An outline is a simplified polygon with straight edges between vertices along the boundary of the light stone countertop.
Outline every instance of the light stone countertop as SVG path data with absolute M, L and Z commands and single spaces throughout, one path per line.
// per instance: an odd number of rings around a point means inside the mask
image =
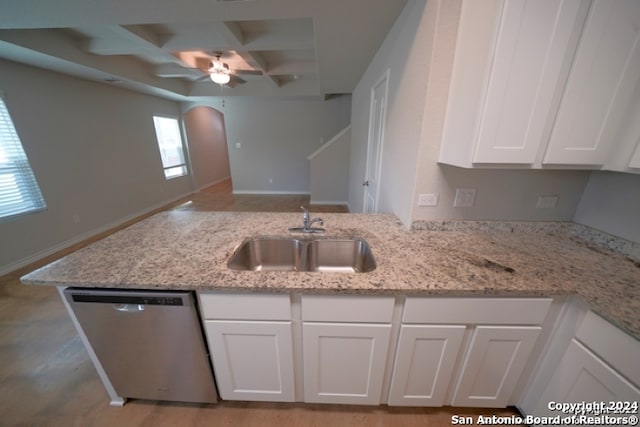
M 246 238 L 261 236 L 291 236 L 287 229 L 301 224 L 301 215 L 295 213 L 196 212 L 169 211 L 155 215 L 28 274 L 21 279 L 24 284 L 145 289 L 251 291 L 327 293 L 359 293 L 464 296 L 534 296 L 579 295 L 598 313 L 640 340 L 640 262 L 628 256 L 601 248 L 580 238 L 564 223 L 498 223 L 500 227 L 480 226 L 450 227 L 447 222 L 419 225 L 420 230 L 407 230 L 394 215 L 322 214 L 327 232 L 323 235 L 294 235 L 302 238 L 361 237 L 369 243 L 377 263 L 377 269 L 369 273 L 268 272 L 236 271 L 227 268 L 226 263 L 236 247 Z

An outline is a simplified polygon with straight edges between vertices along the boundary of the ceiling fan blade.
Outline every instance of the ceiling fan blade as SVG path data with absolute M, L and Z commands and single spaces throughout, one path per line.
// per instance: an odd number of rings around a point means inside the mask
M 232 87 L 234 87 L 239 84 L 243 84 L 247 82 L 243 79 L 235 75 L 231 74 L 229 83 L 227 83 L 227 86 Z
M 260 76 L 262 75 L 262 71 L 258 70 L 242 70 L 234 69 L 233 72 L 234 74 L 239 75 L 251 75 Z

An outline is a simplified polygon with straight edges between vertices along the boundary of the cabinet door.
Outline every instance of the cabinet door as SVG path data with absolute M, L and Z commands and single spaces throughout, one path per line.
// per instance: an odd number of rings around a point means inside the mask
M 381 404 L 381 394 L 387 356 L 391 326 L 387 324 L 303 323 L 304 386 L 305 402 L 377 405 Z
M 633 99 L 633 92 L 640 79 L 640 3 L 636 0 L 594 0 L 587 19 L 571 69 L 544 159 L 544 164 L 563 164 L 602 165 L 606 160 L 620 127 L 625 125 L 621 122 Z
M 581 0 L 549 1 L 529 0 L 513 0 L 504 2 L 496 37 L 494 54 L 486 90 L 486 96 L 480 113 L 474 163 L 498 163 L 533 164 L 548 136 L 552 117 L 557 107 L 558 99 L 556 95 L 566 79 L 567 70 L 576 42 L 576 29 L 582 25 L 589 4 Z
M 215 373 L 220 395 L 224 400 L 246 400 L 291 402 L 295 400 L 294 387 L 294 376 L 291 322 L 251 322 L 229 321 L 206 321 L 205 326 Z
M 442 406 L 460 348 L 466 327 L 462 325 L 402 325 L 396 355 L 388 402 L 389 405 L 406 406 Z
M 541 329 L 536 326 L 526 327 L 504 326 L 476 326 L 462 367 L 460 376 L 452 402 L 452 406 L 484 407 L 506 407 L 510 402 L 511 396 Z
M 640 401 L 640 391 L 609 366 L 575 339 L 571 343 L 556 370 L 554 375 L 542 395 L 535 413 L 536 416 L 559 415 L 558 411 L 551 411 L 548 407 L 549 402 L 588 402 L 601 401 L 605 402 L 616 401 Z

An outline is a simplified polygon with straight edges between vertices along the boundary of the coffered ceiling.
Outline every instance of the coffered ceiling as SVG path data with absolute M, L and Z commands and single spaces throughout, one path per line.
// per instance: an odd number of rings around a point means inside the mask
M 355 86 L 406 3 L 406 0 L 150 0 L 55 0 L 0 0 L 0 57 L 88 79 L 116 85 L 177 100 L 202 100 L 212 96 L 325 96 L 352 92 Z M 235 76 L 229 84 L 222 87 L 210 81 L 207 71 L 217 53 Z

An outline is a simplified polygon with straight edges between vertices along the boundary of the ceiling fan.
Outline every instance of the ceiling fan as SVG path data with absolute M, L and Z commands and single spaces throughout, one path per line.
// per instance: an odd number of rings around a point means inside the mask
M 246 83 L 247 81 L 238 76 L 238 74 L 257 75 L 262 75 L 262 72 L 258 70 L 231 70 L 228 65 L 228 64 L 221 61 L 222 52 L 213 52 L 214 59 L 211 59 L 210 66 L 206 71 L 207 75 L 200 78 L 201 79 L 210 78 L 215 83 L 221 85 L 226 85 L 230 87 L 234 87 L 238 84 Z

